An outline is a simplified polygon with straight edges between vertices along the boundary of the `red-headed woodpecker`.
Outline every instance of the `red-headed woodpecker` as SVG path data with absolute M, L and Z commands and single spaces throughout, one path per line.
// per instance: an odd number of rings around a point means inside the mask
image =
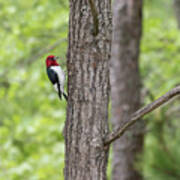
M 51 55 L 46 58 L 47 76 L 48 74 L 49 79 L 53 85 L 55 89 L 58 93 L 60 99 L 62 99 L 62 94 L 67 101 L 68 98 L 66 94 L 65 95 L 64 88 L 65 74 L 64 72 L 59 65 L 56 60 L 57 60 L 58 57 L 53 56 L 55 55 Z

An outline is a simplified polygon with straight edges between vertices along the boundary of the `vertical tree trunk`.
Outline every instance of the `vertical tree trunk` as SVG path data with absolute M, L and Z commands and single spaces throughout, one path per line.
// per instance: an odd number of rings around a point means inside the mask
M 67 116 L 65 128 L 66 153 L 65 162 L 65 180 L 106 180 L 106 170 L 108 154 L 108 149 L 103 148 L 103 138 L 108 132 L 108 113 L 109 91 L 109 63 L 111 39 L 111 5 L 109 0 L 70 0 L 69 40 L 69 44 L 67 57 L 68 61 L 67 63 L 68 67 L 68 101 Z
M 177 21 L 178 27 L 180 30 L 180 0 L 174 0 L 174 9 Z
M 140 79 L 138 65 L 139 50 L 142 27 L 142 0 L 115 0 L 113 6 L 113 28 L 112 51 L 112 57 L 111 61 L 112 65 L 111 72 L 112 94 L 112 119 L 113 129 L 120 125 L 123 125 L 133 112 L 134 112 L 139 108 L 140 104 Z M 112 175 L 112 180 L 140 180 L 141 178 L 140 174 L 136 170 L 134 166 L 137 154 L 142 151 L 143 141 L 143 126 L 141 121 L 135 125 L 118 140 L 114 142 L 113 147 Z

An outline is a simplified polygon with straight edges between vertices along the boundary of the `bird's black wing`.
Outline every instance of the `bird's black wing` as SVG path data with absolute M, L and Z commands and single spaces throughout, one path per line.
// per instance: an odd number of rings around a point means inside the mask
M 58 77 L 56 72 L 49 68 L 47 68 L 47 73 L 49 78 L 53 85 L 57 83 L 58 83 Z

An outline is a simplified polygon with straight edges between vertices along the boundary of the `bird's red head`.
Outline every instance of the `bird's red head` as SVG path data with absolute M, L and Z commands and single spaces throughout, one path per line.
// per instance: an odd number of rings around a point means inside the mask
M 56 59 L 58 58 L 53 55 L 49 55 L 46 59 L 46 64 L 47 68 L 51 66 L 59 66 L 59 65 L 56 60 L 58 60 Z

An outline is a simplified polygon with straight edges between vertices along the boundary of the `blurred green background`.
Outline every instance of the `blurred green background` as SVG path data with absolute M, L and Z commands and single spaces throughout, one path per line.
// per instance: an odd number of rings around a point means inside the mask
M 63 180 L 64 156 L 64 139 L 62 134 L 65 120 L 66 101 L 59 101 L 58 96 L 49 82 L 46 74 L 45 59 L 47 55 L 52 54 L 60 56 L 60 63 L 65 71 L 67 45 L 68 23 L 68 14 L 69 12 L 67 0 L 33 0 L 29 1 L 15 0 L 0 0 L 0 85 L 0 180 Z M 143 80 L 143 88 L 146 92 L 144 102 L 146 104 L 158 97 L 176 85 L 180 82 L 180 74 L 178 64 L 180 61 L 180 30 L 178 30 L 171 0 L 145 0 L 144 7 L 144 24 L 141 48 L 140 67 Z M 179 107 L 180 98 L 146 117 L 147 127 L 145 134 L 145 139 L 144 154 L 139 155 L 139 162 L 137 162 L 137 167 L 144 176 L 146 180 L 176 180 L 180 179 L 180 133 L 179 129 L 180 105 Z M 110 180 L 110 165 L 109 163 L 108 174 Z

